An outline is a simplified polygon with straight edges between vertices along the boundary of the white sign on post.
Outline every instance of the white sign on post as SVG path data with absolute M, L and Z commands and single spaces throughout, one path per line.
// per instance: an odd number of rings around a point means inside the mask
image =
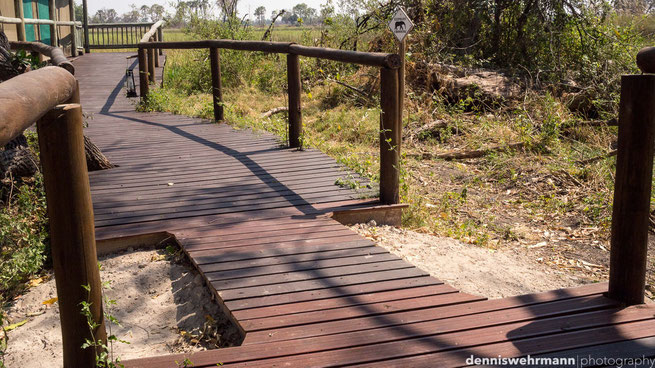
M 390 30 L 391 30 L 399 41 L 402 42 L 410 31 L 412 30 L 414 26 L 410 19 L 402 8 L 398 8 L 393 17 L 388 25 Z

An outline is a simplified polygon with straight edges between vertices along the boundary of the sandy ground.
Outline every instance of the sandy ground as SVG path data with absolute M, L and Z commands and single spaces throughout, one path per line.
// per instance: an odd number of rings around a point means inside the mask
M 116 305 L 111 307 L 111 313 L 122 325 L 112 327 L 112 333 L 131 344 L 115 344 L 113 356 L 126 359 L 163 354 L 204 350 L 214 344 L 229 345 L 238 340 L 238 332 L 223 316 L 218 306 L 212 299 L 200 275 L 185 262 L 171 260 L 164 250 L 139 250 L 100 258 L 102 282 L 109 282 L 111 289 L 105 291 L 107 298 L 116 300 Z M 9 323 L 28 322 L 8 333 L 9 340 L 5 364 L 9 368 L 19 367 L 24 368 L 62 367 L 60 326 L 57 302 L 50 305 L 42 303 L 57 296 L 54 277 L 31 289 L 24 295 L 18 298 L 8 312 Z
M 440 237 L 387 226 L 375 226 L 360 224 L 350 227 L 355 231 L 377 242 L 385 248 L 441 280 L 464 292 L 491 298 L 498 298 L 576 286 L 590 282 L 588 279 L 556 270 L 540 263 L 539 258 L 530 255 L 528 250 L 518 248 L 494 250 L 474 245 L 469 245 L 450 238 Z
M 102 258 L 101 278 L 112 286 L 106 292 L 107 297 L 117 301 L 111 312 L 120 322 L 121 326 L 114 326 L 112 331 L 118 338 L 129 341 L 129 345 L 119 344 L 114 347 L 114 355 L 124 359 L 173 353 L 197 351 L 220 346 L 237 345 L 239 338 L 238 332 L 226 319 L 210 295 L 200 276 L 181 256 L 171 257 L 161 250 L 142 250 L 123 253 Z M 580 285 L 592 281 L 586 277 L 555 269 L 546 264 L 530 249 L 519 248 L 494 250 L 464 243 L 451 239 L 392 227 L 359 224 L 350 228 L 375 241 L 392 252 L 463 292 L 494 298 L 498 298 Z M 9 343 L 5 362 L 8 368 L 61 367 L 61 341 L 57 303 L 43 304 L 56 295 L 54 278 L 50 277 L 17 299 L 8 312 L 8 325 L 28 320 L 25 324 L 9 332 Z

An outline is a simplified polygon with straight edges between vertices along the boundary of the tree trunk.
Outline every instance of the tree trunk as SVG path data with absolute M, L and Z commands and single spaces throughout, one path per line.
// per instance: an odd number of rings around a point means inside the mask
M 92 171 L 103 170 L 112 168 L 116 167 L 105 157 L 99 149 L 88 137 L 84 136 L 85 153 L 88 171 Z
M 4 148 L 0 150 L 0 179 L 5 180 L 12 180 L 16 178 L 27 177 L 33 176 L 38 170 L 38 160 L 28 147 L 27 140 L 24 135 L 21 135 L 8 143 Z

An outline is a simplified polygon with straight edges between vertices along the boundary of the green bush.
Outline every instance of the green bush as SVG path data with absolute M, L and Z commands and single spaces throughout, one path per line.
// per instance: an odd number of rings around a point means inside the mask
M 37 173 L 34 182 L 20 184 L 16 187 L 7 189 L 13 192 L 7 204 L 0 209 L 0 304 L 3 304 L 9 300 L 18 292 L 25 281 L 39 272 L 43 266 L 48 253 L 46 240 L 48 236 L 45 197 L 41 175 Z

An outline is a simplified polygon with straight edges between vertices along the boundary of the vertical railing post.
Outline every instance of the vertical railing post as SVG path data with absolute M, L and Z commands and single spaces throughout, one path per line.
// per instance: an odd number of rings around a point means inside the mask
M 155 49 L 151 48 L 147 49 L 147 53 L 148 73 L 149 80 L 151 83 L 155 83 L 156 79 L 155 70 L 155 60 L 156 56 Z M 152 38 L 148 41 L 152 42 Z
M 157 49 L 153 49 L 153 55 L 155 62 L 155 67 L 160 67 L 159 53 Z M 154 37 L 154 41 L 159 41 L 159 34 L 157 33 L 155 33 Z
M 159 27 L 157 31 L 158 39 L 158 41 L 162 42 L 164 41 L 163 32 L 162 25 L 162 27 Z M 163 55 L 163 49 L 159 48 L 161 49 L 158 49 L 158 52 L 160 56 Z
M 87 0 L 82 0 L 83 2 L 83 15 L 84 41 L 84 45 L 85 53 L 90 53 L 90 47 L 88 19 L 88 11 Z
M 50 244 L 56 283 L 63 341 L 64 367 L 96 368 L 96 350 L 92 348 L 81 349 L 87 338 L 106 344 L 107 340 L 102 309 L 101 285 L 97 260 L 93 213 L 83 139 L 83 120 L 81 108 L 78 103 L 57 106 L 38 121 L 37 125 L 50 228 Z M 100 326 L 91 332 L 89 328 L 87 317 L 82 314 L 80 304 L 84 301 L 91 303 L 91 317 Z M 89 286 L 90 292 L 85 291 L 84 286 Z
M 609 292 L 609 297 L 629 305 L 644 303 L 644 296 L 647 260 L 648 232 L 650 209 L 653 160 L 655 141 L 655 74 L 623 76 L 621 80 L 621 95 L 619 116 L 618 147 L 612 221 Z
M 380 102 L 381 106 L 380 143 L 380 201 L 384 204 L 398 204 L 400 200 L 399 193 L 399 178 L 400 150 L 401 138 L 399 132 L 400 128 L 399 113 L 398 71 L 393 69 L 383 67 L 380 70 L 381 82 L 381 91 Z
M 69 17 L 73 24 L 70 28 L 71 40 L 71 56 L 76 58 L 77 54 L 77 43 L 76 28 L 75 24 L 76 20 L 75 17 L 74 0 L 69 0 Z
M 139 77 L 140 97 L 144 103 L 147 97 L 149 90 L 148 70 L 147 59 L 146 55 L 147 51 L 145 48 L 139 47 L 138 50 Z
M 26 41 L 26 35 L 24 15 L 23 2 L 22 0 L 14 0 L 14 2 L 16 17 L 20 18 L 21 22 L 21 23 L 16 25 L 17 31 L 17 35 L 18 41 Z
M 292 148 L 302 148 L 302 142 L 301 138 L 302 134 L 301 92 L 301 86 L 300 71 L 299 56 L 294 54 L 287 54 L 287 61 L 288 95 L 289 110 L 288 108 L 289 136 L 289 146 Z
M 54 22 L 50 27 L 51 39 L 51 45 L 55 47 L 58 47 L 58 41 L 57 22 L 56 5 L 55 0 L 50 0 L 48 1 L 49 11 L 49 19 Z
M 222 91 L 221 73 L 220 62 L 220 52 L 218 48 L 212 47 L 209 50 L 210 54 L 212 89 L 214 113 L 215 121 L 220 122 L 224 121 L 224 113 Z

